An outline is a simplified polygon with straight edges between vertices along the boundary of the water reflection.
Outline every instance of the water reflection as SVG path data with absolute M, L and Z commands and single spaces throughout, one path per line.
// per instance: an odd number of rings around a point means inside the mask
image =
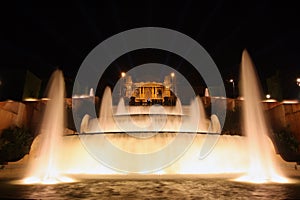
M 176 199 L 196 199 L 200 198 L 209 199 L 289 199 L 295 199 L 300 198 L 300 180 L 293 184 L 255 184 L 238 182 L 217 178 L 207 178 L 203 179 L 191 178 L 189 179 L 180 178 L 176 179 L 131 180 L 119 179 L 93 179 L 83 180 L 74 183 L 51 185 L 15 185 L 2 181 L 0 184 L 0 198 L 17 199 L 46 199 L 50 198 L 55 199 L 109 199 L 113 198 L 124 199 L 161 199 L 165 198 Z

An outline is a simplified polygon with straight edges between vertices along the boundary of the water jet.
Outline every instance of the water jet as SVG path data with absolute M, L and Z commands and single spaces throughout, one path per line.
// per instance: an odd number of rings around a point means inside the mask
M 242 88 L 241 88 L 243 99 L 243 124 L 244 132 L 247 138 L 248 147 L 249 151 L 249 167 L 245 176 L 238 178 L 238 180 L 258 183 L 273 182 L 288 182 L 288 180 L 283 177 L 277 166 L 275 162 L 274 155 L 274 148 L 269 138 L 270 127 L 269 127 L 264 115 L 262 104 L 262 95 L 259 80 L 258 80 L 254 65 L 247 51 L 245 49 L 242 55 L 241 70 L 241 74 Z
M 29 166 L 27 175 L 23 182 L 27 184 L 33 184 L 37 183 L 46 184 L 54 184 L 60 182 L 69 182 L 73 180 L 62 175 L 59 166 L 59 156 L 61 149 L 62 145 L 62 138 L 64 130 L 64 108 L 65 86 L 62 70 L 55 70 L 50 78 L 48 85 L 47 98 L 50 98 L 46 103 L 45 111 L 43 117 L 42 123 L 41 124 L 40 133 L 35 140 L 30 153 L 29 162 Z

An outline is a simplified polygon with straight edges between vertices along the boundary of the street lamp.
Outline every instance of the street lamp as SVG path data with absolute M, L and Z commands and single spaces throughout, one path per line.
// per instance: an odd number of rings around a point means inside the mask
M 121 98 L 122 95 L 122 89 L 124 82 L 124 78 L 126 75 L 126 73 L 125 72 L 121 72 L 121 76 L 120 85 L 120 89 L 119 94 Z
M 175 74 L 173 71 L 171 74 L 172 84 L 174 92 L 175 96 L 176 94 L 175 83 L 174 78 L 175 80 Z
M 125 72 L 121 72 L 121 76 L 123 79 L 126 75 L 126 73 Z
M 230 79 L 229 82 L 232 83 L 233 91 L 233 99 L 235 96 L 235 84 L 233 79 Z
M 297 85 L 300 87 L 300 79 L 299 76 L 296 80 Z M 300 99 L 300 94 L 298 92 L 298 99 Z

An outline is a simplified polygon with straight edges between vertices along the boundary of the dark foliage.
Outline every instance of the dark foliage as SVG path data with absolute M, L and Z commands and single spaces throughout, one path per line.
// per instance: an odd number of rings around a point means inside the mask
M 24 155 L 28 154 L 30 150 L 31 145 L 33 141 L 33 136 L 30 131 L 22 127 L 19 127 L 15 126 L 4 130 L 3 131 L 0 137 L 0 163 L 11 162 L 16 161 L 24 157 Z
M 287 127 L 285 128 L 280 130 L 273 133 L 276 141 L 280 144 L 281 148 L 284 148 L 286 151 L 291 152 L 298 152 L 299 150 L 299 143 L 290 130 L 289 127 Z
M 227 110 L 224 125 L 222 132 L 222 134 L 231 135 L 242 135 L 241 126 L 241 111 L 240 107 L 236 107 L 235 110 Z

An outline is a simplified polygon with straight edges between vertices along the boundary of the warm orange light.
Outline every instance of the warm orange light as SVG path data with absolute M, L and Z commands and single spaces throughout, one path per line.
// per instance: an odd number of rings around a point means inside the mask
M 172 72 L 171 75 L 172 79 L 175 75 L 175 73 Z
M 126 75 L 126 73 L 124 72 L 123 73 L 122 71 L 121 76 L 123 79 Z
M 38 99 L 36 98 L 25 98 L 24 101 L 38 101 Z
M 50 100 L 50 98 L 41 98 L 42 101 L 46 101 Z
M 277 100 L 275 99 L 268 99 L 261 101 L 263 102 L 272 103 L 273 102 L 277 102 Z
M 236 179 L 235 180 L 235 181 L 246 182 L 259 184 L 268 183 L 287 183 L 291 182 L 290 180 L 284 177 L 280 176 L 276 174 L 274 174 L 270 177 L 261 176 L 260 174 L 256 175 L 257 174 L 247 174 L 247 175 L 240 177 Z
M 282 103 L 285 104 L 296 104 L 300 102 L 297 100 L 283 100 Z
M 22 182 L 24 184 L 47 184 L 47 185 L 51 184 L 66 183 L 74 182 L 76 181 L 68 177 L 62 176 L 58 176 L 56 177 L 42 177 L 44 178 L 36 177 L 29 177 L 25 178 Z

